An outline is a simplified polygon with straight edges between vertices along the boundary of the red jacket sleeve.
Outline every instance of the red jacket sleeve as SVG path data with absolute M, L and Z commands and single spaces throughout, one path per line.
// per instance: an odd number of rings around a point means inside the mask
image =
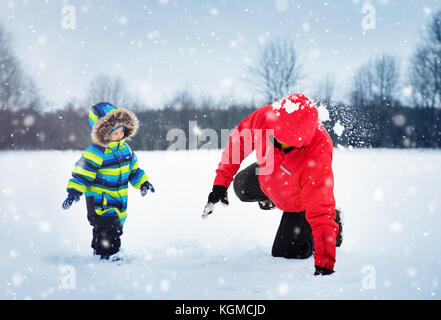
M 222 154 L 221 162 L 220 162 L 216 171 L 216 177 L 214 181 L 214 185 L 221 185 L 228 188 L 233 180 L 235 175 L 239 169 L 242 162 L 255 148 L 255 138 L 254 134 L 255 129 L 265 129 L 265 121 L 267 112 L 271 109 L 271 106 L 265 106 L 255 111 L 240 122 L 238 126 L 234 129 Z
M 335 201 L 333 192 L 334 182 L 334 178 L 332 168 L 332 142 L 329 150 L 326 150 L 307 163 L 306 167 L 301 179 L 302 191 L 302 196 L 306 209 L 305 217 L 311 226 L 313 236 L 315 253 L 314 251 L 315 265 L 325 268 L 333 270 L 335 262 L 336 238 L 338 231 L 338 224 L 334 221 L 335 215 Z

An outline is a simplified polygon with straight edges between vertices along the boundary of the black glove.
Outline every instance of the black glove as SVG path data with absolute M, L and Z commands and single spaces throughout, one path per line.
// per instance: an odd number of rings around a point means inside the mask
M 212 191 L 209 195 L 208 198 L 208 202 L 211 203 L 215 204 L 220 201 L 225 205 L 227 206 L 229 205 L 227 192 L 227 188 L 223 186 L 218 185 L 214 185 Z
M 218 203 L 220 201 L 224 206 L 228 206 L 229 204 L 227 190 L 226 186 L 214 185 L 211 192 L 208 197 L 208 201 L 204 209 L 204 213 L 201 217 L 205 218 L 210 214 L 212 214 L 214 209 L 214 204 Z
M 315 272 L 314 274 L 315 276 L 320 275 L 330 275 L 334 273 L 334 271 L 329 269 L 324 268 L 317 266 L 315 266 Z
M 63 202 L 62 207 L 64 210 L 69 209 L 74 201 L 77 202 L 80 200 L 81 193 L 75 190 L 69 190 L 68 195 L 65 201 Z
M 143 183 L 140 188 L 140 192 L 143 197 L 147 194 L 148 190 L 150 190 L 153 194 L 155 191 L 155 190 L 153 186 L 150 182 L 147 181 Z

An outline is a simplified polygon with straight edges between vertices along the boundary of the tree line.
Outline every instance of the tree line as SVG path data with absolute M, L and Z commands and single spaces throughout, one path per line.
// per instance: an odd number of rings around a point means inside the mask
M 433 108 L 412 108 L 396 104 L 392 107 L 373 106 L 363 107 L 348 105 L 340 102 L 328 104 L 324 101 L 317 104 L 325 104 L 330 120 L 322 122 L 330 134 L 335 146 L 347 148 L 441 148 L 441 110 Z M 32 108 L 22 109 L 0 109 L 0 119 L 9 119 L 0 125 L 0 145 L 2 150 L 49 150 L 84 149 L 91 142 L 87 110 L 71 105 L 63 109 L 42 113 Z M 224 129 L 233 129 L 244 118 L 257 108 L 240 105 L 232 105 L 227 108 L 184 108 L 178 109 L 170 106 L 159 110 L 149 109 L 136 112 L 140 122 L 140 129 L 130 144 L 137 150 L 166 150 L 175 141 L 167 134 L 173 129 L 182 129 L 187 140 L 186 147 L 190 148 L 189 140 L 191 135 L 197 135 L 189 123 L 196 124 L 199 129 L 214 129 L 220 138 Z M 200 140 L 198 144 L 198 148 L 210 141 Z M 220 142 L 212 148 L 223 148 Z M 343 130 L 337 130 L 335 126 L 340 126 Z
M 197 97 L 188 89 L 177 91 L 160 109 L 147 108 L 140 99 L 133 98 L 126 88 L 124 80 L 102 74 L 92 80 L 85 98 L 80 101 L 70 101 L 62 108 L 50 111 L 43 111 L 44 99 L 40 98 L 36 85 L 26 73 L 10 44 L 10 38 L 0 25 L 0 145 L 2 150 L 41 149 L 84 149 L 90 142 L 90 130 L 88 124 L 88 108 L 96 102 L 107 101 L 118 106 L 126 106 L 135 111 L 140 121 L 140 129 L 132 144 L 134 148 L 144 150 L 165 150 L 174 142 L 166 135 L 173 129 L 181 129 L 188 139 L 194 133 L 189 122 L 196 123 L 199 129 L 213 129 L 221 136 L 221 129 L 232 129 L 250 113 L 259 107 L 273 102 L 297 91 L 305 75 L 294 43 L 288 39 L 274 39 L 261 46 L 255 60 L 248 67 L 246 81 L 255 85 L 256 91 L 262 93 L 262 102 L 238 103 L 233 100 L 216 101 L 209 97 Z M 318 106 L 324 106 L 329 114 L 329 119 L 323 123 L 337 146 L 341 148 L 380 148 L 441 148 L 441 11 L 432 16 L 427 24 L 426 31 L 408 63 L 404 64 L 396 58 L 385 54 L 374 57 L 354 72 L 352 86 L 346 102 L 334 100 L 335 79 L 329 73 L 317 86 L 316 92 L 310 95 Z M 199 141 L 200 147 L 205 141 Z

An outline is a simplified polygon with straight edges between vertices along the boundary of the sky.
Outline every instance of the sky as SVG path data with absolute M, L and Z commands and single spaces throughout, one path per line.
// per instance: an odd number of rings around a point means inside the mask
M 420 41 L 431 13 L 441 9 L 439 0 L 369 0 L 232 0 L 210 1 L 186 0 L 69 0 L 0 0 L 0 24 L 10 33 L 15 51 L 22 61 L 24 67 L 31 74 L 44 96 L 56 106 L 61 106 L 74 98 L 80 99 L 85 96 L 92 80 L 101 74 L 123 78 L 131 93 L 137 96 L 149 107 L 159 107 L 177 91 L 187 88 L 197 95 L 208 95 L 218 98 L 228 97 L 247 102 L 261 99 L 263 90 L 249 83 L 247 68 L 256 58 L 260 46 L 273 39 L 284 38 L 293 41 L 299 54 L 304 77 L 297 90 L 312 96 L 321 81 L 329 74 L 336 80 L 335 98 L 345 100 L 351 86 L 353 73 L 370 59 L 381 54 L 389 54 L 398 57 L 402 64 L 402 80 L 406 80 L 406 63 Z M 374 8 L 375 18 L 371 15 Z

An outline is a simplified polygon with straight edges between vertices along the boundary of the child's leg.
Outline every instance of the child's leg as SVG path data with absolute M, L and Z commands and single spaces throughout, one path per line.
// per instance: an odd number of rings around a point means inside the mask
M 125 217 L 121 219 L 119 219 L 119 221 L 121 225 L 121 227 L 123 227 L 126 219 L 127 217 L 128 216 Z
M 117 216 L 98 216 L 94 221 L 92 245 L 91 245 L 97 255 L 111 255 L 119 252 L 121 244 L 120 236 L 123 234 L 123 229 L 121 224 Z
M 120 219 L 116 216 L 100 216 L 96 214 L 94 206 L 94 197 L 87 197 L 86 201 L 88 213 L 88 219 L 93 228 L 93 234 L 91 246 L 97 255 L 109 255 L 117 253 L 120 249 L 121 243 L 120 237 L 123 233 L 123 224 L 125 219 Z

